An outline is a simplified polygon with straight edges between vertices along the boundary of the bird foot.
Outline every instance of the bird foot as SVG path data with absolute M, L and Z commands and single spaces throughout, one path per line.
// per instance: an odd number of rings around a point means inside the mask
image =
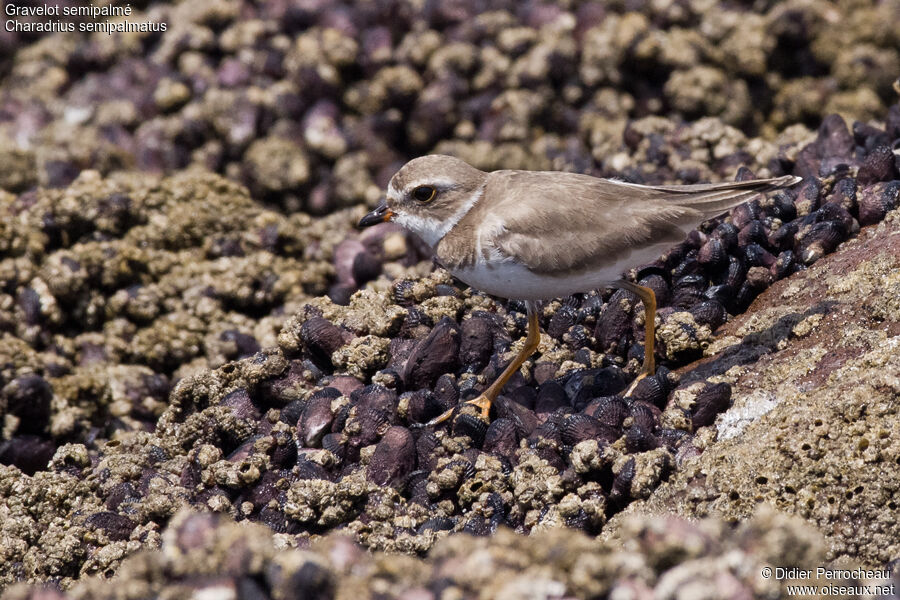
M 493 401 L 482 394 L 474 399 L 464 402 L 464 404 L 470 404 L 480 408 L 482 419 L 489 420 L 489 413 Z M 424 424 L 423 427 L 430 427 L 441 423 L 447 420 L 451 417 L 458 407 L 454 407 L 446 411 L 445 412 Z

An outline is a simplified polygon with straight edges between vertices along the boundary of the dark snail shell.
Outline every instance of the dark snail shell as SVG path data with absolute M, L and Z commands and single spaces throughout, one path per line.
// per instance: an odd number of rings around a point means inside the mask
M 699 392 L 694 401 L 691 411 L 694 429 L 712 424 L 715 420 L 718 414 L 729 407 L 731 396 L 731 387 L 728 383 L 710 384 L 700 392 Z
M 631 399 L 635 401 L 642 401 L 656 406 L 661 408 L 665 406 L 669 391 L 671 390 L 671 384 L 668 377 L 670 372 L 663 367 L 654 375 L 645 377 L 639 381 L 631 394 Z
M 883 145 L 872 150 L 864 160 L 858 171 L 858 180 L 861 185 L 866 185 L 895 179 L 897 173 L 896 160 L 893 150 L 888 145 Z
M 776 279 L 781 279 L 789 275 L 795 271 L 796 261 L 794 252 L 790 250 L 785 250 L 778 255 L 775 263 L 772 268 L 772 272 Z
M 488 428 L 488 424 L 482 419 L 477 416 L 466 413 L 462 413 L 455 418 L 452 428 L 454 436 L 466 436 L 470 438 L 474 447 L 479 448 L 483 445 Z
M 689 311 L 692 315 L 697 323 L 703 325 L 707 325 L 714 330 L 726 322 L 727 316 L 726 310 L 722 303 L 714 299 L 709 300 L 705 300 L 694 306 Z M 654 402 L 654 404 L 660 405 Z
M 306 404 L 299 422 L 300 440 L 304 446 L 310 448 L 319 447 L 325 434 L 330 432 L 334 419 L 331 408 L 332 399 L 328 397 L 311 398 Z
M 738 236 L 738 242 L 741 247 L 751 243 L 762 244 L 767 244 L 767 233 L 762 221 L 757 219 L 750 222 L 742 228 L 740 230 Z
M 731 251 L 738 247 L 738 237 L 739 229 L 732 223 L 724 222 L 715 227 L 711 235 L 711 239 L 716 239 L 720 240 L 726 251 Z
M 859 225 L 864 226 L 876 223 L 882 220 L 886 214 L 900 204 L 900 182 L 895 181 L 884 183 L 878 183 L 863 189 L 860 195 L 858 204 L 859 218 Z
M 377 485 L 393 487 L 401 491 L 407 478 L 415 467 L 416 461 L 416 444 L 409 430 L 403 427 L 395 426 L 389 429 L 378 443 L 372 456 L 367 471 L 367 478 Z
M 614 478 L 611 488 L 609 497 L 611 501 L 619 505 L 624 504 L 631 496 L 631 485 L 634 479 L 636 472 L 636 460 L 632 457 L 624 464 Z
M 809 265 L 833 250 L 846 239 L 846 229 L 840 224 L 833 221 L 821 221 L 813 226 L 804 237 L 797 250 L 799 258 L 804 264 Z
M 486 452 L 504 457 L 508 460 L 512 461 L 519 446 L 519 436 L 516 426 L 510 419 L 504 418 L 497 418 L 488 427 L 486 431 L 482 449 Z
M 414 304 L 415 300 L 413 293 L 415 283 L 413 280 L 403 279 L 396 282 L 393 287 L 393 295 L 394 301 L 398 306 L 408 307 Z
M 716 237 L 712 237 L 700 248 L 697 259 L 698 261 L 705 268 L 713 271 L 727 264 L 727 251 L 725 245 L 722 240 Z
M 463 321 L 460 327 L 460 337 L 459 362 L 468 370 L 478 372 L 487 364 L 493 351 L 494 333 L 494 325 L 487 317 L 474 316 Z
M 600 397 L 588 404 L 584 411 L 585 414 L 596 417 L 603 425 L 617 429 L 621 427 L 623 422 L 630 412 L 627 403 L 619 396 Z
M 582 413 L 578 413 L 570 416 L 564 421 L 561 430 L 562 441 L 569 446 L 573 446 L 583 441 L 598 438 L 604 426 L 595 418 Z
M 779 190 L 772 198 L 770 210 L 769 211 L 770 215 L 779 218 L 784 223 L 793 220 L 797 214 L 794 202 L 796 196 L 792 189 Z
M 559 339 L 563 336 L 576 321 L 576 311 L 571 307 L 563 305 L 552 316 L 546 330 L 547 334 L 554 338 Z
M 300 338 L 310 355 L 321 364 L 331 366 L 331 355 L 346 343 L 341 329 L 323 317 L 313 317 L 302 324 L 300 331 Z
M 769 269 L 775 262 L 776 258 L 762 246 L 756 243 L 748 243 L 743 249 L 743 256 L 745 264 L 749 267 L 761 266 Z
M 410 354 L 402 375 L 403 380 L 408 389 L 417 389 L 431 387 L 441 374 L 455 372 L 458 365 L 458 356 L 460 340 L 459 326 L 448 317 L 444 317 L 441 321 L 437 323 L 428 336 L 419 342 Z
M 637 400 L 631 403 L 629 415 L 632 418 L 633 426 L 637 425 L 642 427 L 651 432 L 655 432 L 659 427 L 659 421 L 661 412 L 659 408 L 648 402 L 641 400 Z
M 640 425 L 634 425 L 626 431 L 625 438 L 625 444 L 626 448 L 629 453 L 637 453 L 652 450 L 660 446 L 660 441 L 650 430 Z

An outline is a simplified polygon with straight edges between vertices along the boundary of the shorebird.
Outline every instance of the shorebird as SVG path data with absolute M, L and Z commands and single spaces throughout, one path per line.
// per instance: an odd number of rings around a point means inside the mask
M 484 419 L 506 383 L 540 344 L 538 302 L 604 287 L 614 287 L 632 291 L 643 303 L 645 314 L 645 349 L 642 370 L 627 391 L 627 396 L 644 376 L 655 374 L 654 352 L 656 299 L 652 289 L 621 279 L 624 270 L 652 261 L 702 223 L 759 194 L 796 184 L 801 178 L 792 176 L 736 182 L 664 186 L 649 186 L 573 173 L 512 170 L 482 171 L 453 156 L 429 155 L 409 161 L 392 177 L 384 201 L 359 221 L 360 228 L 392 220 L 416 234 L 433 249 L 439 263 L 467 285 L 497 297 L 526 301 L 528 327 L 524 347 L 500 375 L 480 396 L 468 402 L 480 408 Z M 451 410 L 428 422 L 428 426 L 449 418 Z

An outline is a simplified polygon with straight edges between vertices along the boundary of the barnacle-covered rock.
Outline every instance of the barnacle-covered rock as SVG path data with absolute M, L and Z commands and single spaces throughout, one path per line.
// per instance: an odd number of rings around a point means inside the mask
M 712 332 L 710 324 L 702 324 L 697 322 L 693 314 L 685 311 L 672 313 L 657 330 L 657 338 L 667 358 L 673 358 L 699 355 L 704 347 L 712 338 Z
M 134 9 L 171 28 L 144 38 L 8 33 L 0 36 L 0 288 L 0 463 L 0 492 L 10 515 L 0 523 L 0 538 L 17 540 L 0 559 L 0 587 L 25 579 L 71 589 L 79 575 L 177 574 L 177 594 L 154 575 L 149 595 L 328 596 L 367 569 L 371 557 L 343 542 L 328 547 L 343 562 L 333 568 L 312 557 L 317 536 L 339 528 L 371 548 L 422 554 L 450 529 L 503 538 L 502 524 L 526 532 L 563 525 L 597 534 L 605 519 L 655 490 L 663 479 L 710 460 L 741 426 L 722 400 L 704 398 L 706 386 L 732 384 L 785 348 L 842 331 L 831 320 L 852 312 L 880 325 L 874 342 L 853 326 L 855 345 L 829 352 L 827 362 L 778 357 L 775 372 L 803 364 L 807 380 L 753 391 L 763 409 L 776 398 L 798 410 L 791 390 L 810 388 L 831 365 L 872 347 L 890 348 L 895 299 L 886 258 L 869 263 L 883 278 L 875 285 L 815 270 L 860 228 L 893 218 L 900 120 L 887 67 L 896 56 L 891 3 L 848 7 L 723 5 L 705 9 L 659 2 L 639 13 L 626 3 L 499 6 L 485 13 L 474 2 L 426 3 L 420 11 L 388 4 L 238 2 L 197 5 L 152 3 Z M 470 292 L 431 262 L 431 249 L 393 222 L 358 233 L 353 225 L 378 202 L 396 168 L 417 154 L 451 152 L 483 168 L 556 169 L 616 177 L 652 185 L 802 174 L 804 183 L 746 204 L 626 276 L 654 290 L 659 304 L 659 359 L 675 370 L 705 352 L 708 359 L 686 376 L 700 385 L 669 397 L 647 377 L 627 400 L 617 397 L 643 359 L 643 312 L 628 292 L 597 290 L 544 307 L 542 345 L 497 399 L 487 431 L 468 406 L 453 424 L 410 429 L 484 389 L 506 364 L 527 323 L 523 304 Z M 504 541 L 490 581 L 452 561 L 494 552 L 493 542 L 451 541 L 431 558 L 441 576 L 430 579 L 397 553 L 379 563 L 401 576 L 375 579 L 383 595 L 519 596 L 545 591 L 540 581 L 499 575 L 534 563 L 553 570 L 544 596 L 666 595 L 714 575 L 748 596 L 778 594 L 712 561 L 756 546 L 704 532 L 703 544 L 673 544 L 683 553 L 659 550 L 654 535 L 687 527 L 665 521 L 618 545 L 607 562 L 562 535 L 546 545 Z M 893 539 L 883 482 L 809 495 L 807 488 L 767 471 L 728 480 L 729 467 L 715 466 L 676 491 L 707 512 L 769 494 L 814 519 L 824 494 L 841 513 L 876 516 L 855 521 L 870 539 Z M 247 521 L 237 534 L 216 519 L 172 520 L 180 541 L 120 572 L 119 561 L 138 549 L 158 547 L 167 520 L 185 503 Z M 810 441 L 814 453 L 836 440 L 853 440 L 843 454 L 868 465 L 891 453 L 891 435 L 844 433 Z M 826 304 L 770 319 L 757 303 L 771 284 L 782 294 L 800 286 Z M 830 461 L 783 444 L 797 437 L 781 433 L 770 445 L 805 472 L 829 470 Z M 865 563 L 882 564 L 894 556 L 858 542 L 831 546 Z M 765 326 L 746 337 L 723 322 L 749 308 Z M 877 469 L 835 468 L 816 485 L 891 469 L 883 459 Z M 826 308 L 843 288 L 867 300 L 844 313 Z M 408 435 L 414 440 L 415 460 L 384 461 Z M 265 550 L 253 520 L 276 530 L 278 551 Z M 857 429 L 883 403 L 869 402 L 866 415 L 850 414 Z M 731 104 L 697 90 L 734 91 Z M 672 555 L 693 557 L 667 577 Z M 647 560 L 619 552 L 637 543 Z M 890 381 L 872 386 L 868 399 L 890 389 Z M 717 481 L 728 481 L 728 493 L 707 490 Z M 183 558 L 206 550 L 209 561 Z M 407 575 L 420 589 L 401 589 Z
M 361 379 L 386 365 L 388 361 L 388 350 L 391 342 L 386 338 L 373 335 L 367 335 L 355 338 L 348 344 L 335 351 L 331 356 L 331 363 L 337 368 L 345 371 L 352 376 Z

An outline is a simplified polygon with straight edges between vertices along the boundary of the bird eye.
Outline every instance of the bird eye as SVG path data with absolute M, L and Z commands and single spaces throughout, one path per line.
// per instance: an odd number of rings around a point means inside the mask
M 436 194 L 436 188 L 429 186 L 417 186 L 412 192 L 412 197 L 417 201 L 422 203 L 426 203 L 431 201 Z

